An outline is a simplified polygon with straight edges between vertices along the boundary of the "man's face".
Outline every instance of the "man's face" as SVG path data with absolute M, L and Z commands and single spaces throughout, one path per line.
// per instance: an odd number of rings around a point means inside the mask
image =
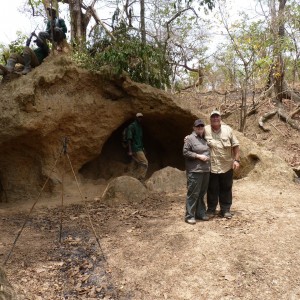
M 137 117 L 138 122 L 140 122 L 141 123 L 143 119 L 143 117 Z
M 53 20 L 56 16 L 56 11 L 52 9 L 53 10 L 49 9 L 48 10 L 50 17 L 52 17 Z
M 221 125 L 221 116 L 217 114 L 213 114 L 210 118 L 211 124 L 213 127 L 217 127 Z

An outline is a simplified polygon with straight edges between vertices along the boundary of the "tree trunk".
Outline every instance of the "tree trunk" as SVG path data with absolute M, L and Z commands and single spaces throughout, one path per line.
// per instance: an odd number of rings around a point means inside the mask
M 275 29 L 274 33 L 275 37 L 275 41 L 273 53 L 274 55 L 274 64 L 272 78 L 274 82 L 274 86 L 275 96 L 277 101 L 281 102 L 284 97 L 284 72 L 285 68 L 282 53 L 281 47 L 284 37 L 284 24 L 285 22 L 284 17 L 284 13 L 285 5 L 287 0 L 279 0 L 279 5 L 278 14 L 276 17 L 276 12 L 272 10 L 272 24 L 275 25 Z M 273 4 L 272 8 L 274 8 L 274 1 Z
M 268 84 L 269 86 L 273 84 L 274 88 L 275 96 L 276 110 L 265 114 L 259 121 L 259 125 L 263 130 L 267 130 L 264 127 L 264 122 L 275 114 L 279 115 L 278 116 L 292 127 L 300 131 L 300 126 L 296 124 L 286 112 L 285 113 L 284 106 L 282 100 L 285 99 L 291 99 L 296 102 L 300 102 L 300 97 L 291 90 L 288 85 L 285 79 L 285 69 L 282 52 L 282 45 L 284 37 L 285 31 L 284 26 L 285 22 L 284 17 L 285 7 L 287 0 L 279 0 L 278 14 L 276 16 L 275 4 L 275 0 L 272 0 L 270 4 L 271 15 L 272 19 L 271 24 L 271 29 L 273 32 L 275 42 L 273 51 L 274 61 L 269 76 L 269 80 Z
M 144 0 L 140 0 L 140 16 L 141 20 L 140 21 L 141 39 L 143 47 L 145 48 L 146 44 L 146 36 L 145 17 L 145 2 Z M 144 65 L 143 72 L 143 76 L 145 80 L 145 83 L 149 83 L 149 78 L 148 73 L 149 75 L 148 68 L 148 59 L 147 55 L 143 54 L 143 59 Z
M 82 0 L 71 0 L 73 1 L 69 1 L 69 5 L 71 22 L 71 39 L 72 43 L 79 47 L 80 47 L 82 43 L 86 40 L 86 24 L 84 24 L 83 19 L 84 21 L 84 17 L 81 10 L 82 2 Z

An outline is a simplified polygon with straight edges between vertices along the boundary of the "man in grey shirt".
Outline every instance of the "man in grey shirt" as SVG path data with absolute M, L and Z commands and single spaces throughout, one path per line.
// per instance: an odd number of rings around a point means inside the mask
M 186 210 L 185 221 L 190 224 L 195 224 L 197 219 L 208 221 L 209 219 L 206 213 L 206 206 L 204 201 L 204 197 L 207 191 L 210 171 L 210 150 L 205 139 L 204 124 L 202 120 L 199 119 L 194 122 L 193 131 L 185 140 L 183 150 L 183 154 L 185 158 L 185 162 L 187 175 L 187 189 Z

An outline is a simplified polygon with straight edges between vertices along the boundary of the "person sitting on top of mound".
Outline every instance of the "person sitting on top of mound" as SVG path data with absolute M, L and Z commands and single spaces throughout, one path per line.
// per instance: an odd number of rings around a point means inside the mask
M 58 18 L 57 15 L 56 9 L 48 7 L 47 10 L 50 17 L 50 19 L 47 23 L 46 31 L 39 33 L 45 35 L 48 40 L 57 44 L 57 50 L 61 51 L 62 49 L 62 44 L 63 42 L 66 38 L 67 28 L 65 22 L 62 18 Z
M 44 59 L 48 56 L 49 52 L 49 48 L 46 41 L 45 36 L 41 35 L 37 36 L 35 32 L 32 32 L 29 38 L 27 39 L 26 44 L 21 55 L 16 53 L 12 53 L 9 58 L 5 67 L 0 64 L 0 75 L 4 76 L 10 73 L 14 72 L 15 65 L 18 63 L 24 65 L 24 68 L 21 74 L 25 75 L 31 71 L 35 67 L 41 64 Z M 29 47 L 33 36 L 37 38 L 33 41 L 37 44 L 37 48 L 33 50 Z

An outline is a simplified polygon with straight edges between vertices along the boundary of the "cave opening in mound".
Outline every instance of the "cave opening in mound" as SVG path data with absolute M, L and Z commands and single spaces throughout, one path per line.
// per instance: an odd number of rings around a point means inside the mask
M 7 194 L 5 189 L 4 188 L 2 181 L 2 176 L 0 173 L 0 202 L 8 202 Z
M 143 126 L 144 144 L 147 158 L 149 162 L 149 166 L 147 174 L 148 179 L 154 172 L 168 166 L 170 166 L 184 171 L 184 159 L 182 155 L 183 140 L 185 135 L 189 133 L 191 120 L 179 122 L 175 119 L 169 118 L 167 122 L 161 118 L 152 116 L 148 116 L 144 121 Z M 129 120 L 114 130 L 102 148 L 101 152 L 97 157 L 83 165 L 79 171 L 83 178 L 95 180 L 102 178 L 106 180 L 127 174 L 129 170 L 130 158 L 127 154 L 127 150 L 122 147 L 122 131 L 130 124 Z
M 249 173 L 254 169 L 256 165 L 260 160 L 258 156 L 253 154 L 249 154 L 249 155 L 243 158 L 242 159 L 240 168 L 234 172 L 234 179 L 241 179 L 248 176 Z

